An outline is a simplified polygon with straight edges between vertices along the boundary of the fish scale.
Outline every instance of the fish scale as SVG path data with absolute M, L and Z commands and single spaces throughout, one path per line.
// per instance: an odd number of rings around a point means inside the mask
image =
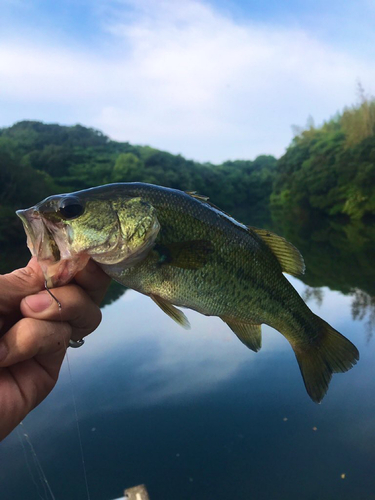
M 173 210 L 167 209 L 164 195 L 159 201 L 157 192 L 151 194 L 143 188 L 138 190 L 133 188 L 132 194 L 148 201 L 158 209 L 160 224 L 175 228 L 182 226 L 180 230 L 170 231 L 165 233 L 161 230 L 155 242 L 167 245 L 177 239 L 188 240 L 197 240 L 209 237 L 215 249 L 211 260 L 202 269 L 188 270 L 172 266 L 158 266 L 158 257 L 151 254 L 138 266 L 124 269 L 120 276 L 112 276 L 117 280 L 129 287 L 146 294 L 154 293 L 177 305 L 194 309 L 204 314 L 221 316 L 248 321 L 271 324 L 272 320 L 269 316 L 267 307 L 262 307 L 258 312 L 259 291 L 263 290 L 267 295 L 267 283 L 271 282 L 271 292 L 282 300 L 285 294 L 289 302 L 291 295 L 297 294 L 287 280 L 280 279 L 281 269 L 277 260 L 262 241 L 252 235 L 241 225 L 235 224 L 224 215 L 209 211 L 203 202 L 187 197 Z M 242 270 L 240 280 L 237 272 L 238 268 Z M 274 316 L 275 303 L 271 308 Z M 265 303 L 267 297 L 261 297 Z
M 187 318 L 176 306 L 187 307 L 209 316 L 219 316 L 247 347 L 257 352 L 261 346 L 261 324 L 268 324 L 286 337 L 294 351 L 309 395 L 316 402 L 320 402 L 327 390 L 333 372 L 348 371 L 360 356 L 352 343 L 310 310 L 283 274 L 285 272 L 296 275 L 304 271 L 303 259 L 295 247 L 282 238 L 266 230 L 247 227 L 213 205 L 205 197 L 168 188 L 140 183 L 118 183 L 48 198 L 30 209 L 17 212 L 23 221 L 30 249 L 39 259 L 47 280 L 56 285 L 64 284 L 92 257 L 108 275 L 126 286 L 149 296 L 173 319 L 186 328 L 189 324 Z M 50 250 L 53 245 L 58 246 L 58 252 Z M 44 230 L 48 238 L 40 238 Z

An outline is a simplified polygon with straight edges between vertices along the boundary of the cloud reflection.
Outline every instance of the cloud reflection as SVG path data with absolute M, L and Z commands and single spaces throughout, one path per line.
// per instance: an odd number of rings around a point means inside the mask
M 180 395 L 187 397 L 192 394 L 208 392 L 223 381 L 231 378 L 243 364 L 252 365 L 261 354 L 257 355 L 246 348 L 219 318 L 208 318 L 188 309 L 187 313 L 193 328 L 187 332 L 179 327 L 156 306 L 150 299 L 130 290 L 119 301 L 104 309 L 103 323 L 93 337 L 89 339 L 85 345 L 85 352 L 69 352 L 70 362 L 76 377 L 80 379 L 87 389 L 90 385 L 100 384 L 104 378 L 108 385 L 116 380 L 116 391 L 123 391 L 124 397 L 118 398 L 118 408 L 156 404 L 166 399 Z M 282 336 L 267 326 L 263 326 L 263 356 L 275 351 L 288 349 L 288 344 Z M 110 389 L 107 393 L 109 401 L 103 405 L 113 408 L 114 403 Z M 100 365 L 100 371 L 92 369 Z
M 282 335 L 266 325 L 262 325 L 263 339 L 263 349 L 256 354 L 246 348 L 219 318 L 204 316 L 190 310 L 185 310 L 193 328 L 189 331 L 183 330 L 168 317 L 147 297 L 130 290 L 117 301 L 104 309 L 102 324 L 94 334 L 90 336 L 82 349 L 69 350 L 69 358 L 63 367 L 57 387 L 42 405 L 29 418 L 31 426 L 37 428 L 36 432 L 44 432 L 55 425 L 50 414 L 59 415 L 59 430 L 74 426 L 75 417 L 71 393 L 73 389 L 81 419 L 135 409 L 170 403 L 186 401 L 199 395 L 211 393 L 242 373 L 253 371 L 255 380 L 264 369 L 270 372 L 277 369 L 279 356 L 289 357 L 291 369 L 298 378 L 298 370 L 292 349 Z M 310 303 L 311 308 L 354 342 L 359 339 L 353 338 L 350 317 L 350 297 L 326 290 L 322 307 Z M 301 294 L 305 285 L 293 278 L 289 279 Z
M 115 303 L 105 308 L 102 325 L 86 343 L 84 349 L 68 352 L 72 369 L 82 388 L 91 392 L 95 386 L 104 399 L 101 403 L 101 408 L 116 409 L 157 404 L 166 400 L 181 397 L 187 398 L 194 395 L 212 391 L 224 381 L 231 379 L 245 366 L 255 371 L 263 367 L 263 360 L 282 351 L 294 361 L 294 355 L 287 341 L 282 335 L 266 325 L 262 325 L 263 339 L 263 348 L 257 355 L 246 348 L 219 318 L 203 316 L 191 310 L 186 311 L 192 326 L 190 331 L 183 330 L 168 317 L 148 298 L 130 290 Z M 350 298 L 335 292 L 328 292 L 329 298 L 319 308 L 316 303 L 310 304 L 312 309 L 345 335 L 347 326 L 350 315 Z M 290 280 L 301 294 L 304 284 L 292 278 Z M 101 391 L 102 386 L 107 386 L 107 390 Z M 62 383 L 66 383 L 65 376 Z

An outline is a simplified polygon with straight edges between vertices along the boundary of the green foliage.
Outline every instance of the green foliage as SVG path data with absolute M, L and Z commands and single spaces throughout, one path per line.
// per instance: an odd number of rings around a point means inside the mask
M 20 222 L 14 213 L 16 209 L 27 207 L 54 193 L 69 192 L 112 182 L 147 182 L 208 195 L 214 203 L 246 222 L 256 225 L 269 213 L 269 202 L 276 165 L 276 159 L 270 156 L 262 156 L 253 161 L 239 161 L 227 162 L 221 165 L 202 164 L 146 146 L 138 146 L 113 141 L 98 131 L 78 125 L 70 127 L 31 121 L 24 121 L 0 130 L 0 242 L 24 245 L 24 236 Z
M 294 244 L 300 251 L 305 259 L 306 267 L 305 275 L 301 276 L 302 281 L 312 287 L 320 287 L 327 286 L 333 290 L 338 290 L 346 294 L 352 293 L 354 289 L 360 289 L 375 298 L 375 269 L 373 262 L 375 235 L 375 223 L 366 223 L 357 220 L 348 222 L 340 221 L 336 219 L 324 217 L 316 213 L 311 213 L 308 220 L 284 220 L 282 226 L 278 226 L 279 233 Z
M 299 248 L 307 264 L 306 274 L 301 279 L 312 288 L 325 286 L 352 294 L 355 289 L 365 291 L 370 297 L 375 295 L 375 279 L 373 261 L 375 234 L 374 222 L 375 208 L 375 101 L 366 99 L 358 105 L 339 114 L 319 128 L 312 126 L 296 135 L 285 155 L 278 160 L 273 189 L 270 201 L 272 220 L 276 230 Z
M 16 152 L 15 142 L 5 137 L 0 136 L 0 242 L 15 241 L 25 240 L 21 230 L 22 227 L 14 214 L 15 210 L 29 203 L 29 200 L 47 196 L 57 188 L 53 179 L 48 173 L 34 169 L 27 165 L 22 165 Z
M 360 143 L 367 138 L 375 134 L 375 100 L 365 96 L 360 85 L 359 89 L 361 102 L 359 106 L 354 106 L 350 108 L 346 108 L 341 118 L 341 125 L 345 135 L 345 144 L 348 148 L 354 146 Z
M 239 160 L 226 162 L 220 165 L 202 164 L 146 146 L 139 146 L 112 141 L 100 132 L 79 125 L 68 127 L 25 121 L 0 131 L 0 243 L 1 249 L 0 272 L 5 272 L 26 262 L 28 255 L 21 223 L 14 213 L 16 209 L 27 207 L 54 193 L 69 192 L 111 182 L 149 182 L 209 196 L 212 202 L 241 221 L 250 225 L 273 229 L 291 241 L 300 249 L 306 260 L 307 272 L 303 280 L 311 286 L 329 286 L 349 294 L 355 286 L 374 296 L 374 281 L 372 259 L 375 236 L 373 225 L 363 223 L 375 214 L 375 133 L 361 135 L 359 140 L 353 139 L 358 117 L 354 108 L 343 113 L 316 129 L 310 120 L 308 128 L 297 135 L 283 157 L 278 160 L 271 156 L 260 156 L 253 161 Z M 123 291 L 113 284 L 108 296 L 109 302 Z M 370 110 L 358 112 L 372 117 Z
M 133 181 L 137 181 L 141 175 L 143 178 L 145 174 L 144 164 L 137 156 L 132 153 L 121 153 L 117 158 L 114 166 L 111 173 L 111 182 L 125 182 L 124 179 L 128 182 Z
M 319 128 L 311 127 L 297 135 L 285 154 L 278 162 L 271 200 L 272 217 L 276 222 L 286 218 L 303 218 L 313 210 L 328 216 L 344 215 L 353 220 L 359 220 L 375 214 L 375 101 L 365 99 L 359 106 L 348 109 Z

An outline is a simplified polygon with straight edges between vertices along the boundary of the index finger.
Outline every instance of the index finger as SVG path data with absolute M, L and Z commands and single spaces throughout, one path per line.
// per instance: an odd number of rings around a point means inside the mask
M 35 257 L 33 256 L 25 268 L 18 269 L 8 274 L 0 275 L 0 316 L 11 314 L 18 308 L 21 301 L 25 296 L 37 293 L 44 288 L 44 278 L 43 273 Z

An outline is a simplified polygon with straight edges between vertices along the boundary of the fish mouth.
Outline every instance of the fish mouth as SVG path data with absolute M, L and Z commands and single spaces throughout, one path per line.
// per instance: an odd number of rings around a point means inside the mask
M 23 210 L 18 210 L 16 213 L 23 223 L 24 229 L 27 236 L 27 245 L 32 255 L 36 257 L 44 275 L 47 286 L 50 287 L 61 286 L 69 282 L 79 270 L 83 269 L 90 257 L 85 254 L 72 254 L 69 248 L 69 243 L 67 231 L 70 228 L 65 228 L 63 224 L 53 223 L 47 220 L 33 207 Z
M 53 235 L 52 231 L 48 226 L 45 220 L 40 215 L 33 207 L 25 210 L 18 210 L 16 213 L 22 222 L 27 236 L 27 245 L 32 255 L 37 257 L 40 260 L 50 260 L 56 262 L 61 259 L 61 254 L 60 249 Z

